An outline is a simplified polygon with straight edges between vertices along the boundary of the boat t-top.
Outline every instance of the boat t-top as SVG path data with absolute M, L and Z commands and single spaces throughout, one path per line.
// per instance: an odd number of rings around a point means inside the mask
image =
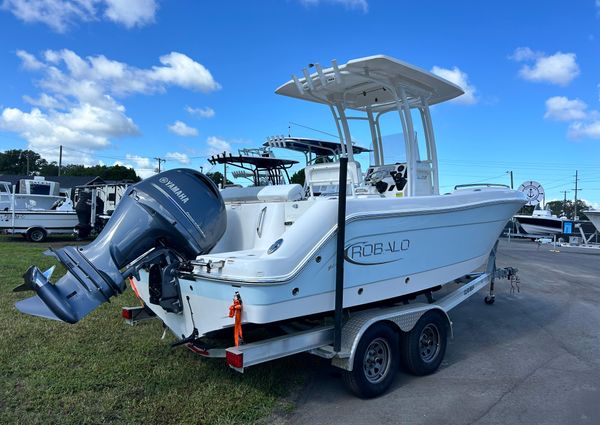
M 245 171 L 236 173 L 234 170 L 234 177 L 246 177 L 251 181 L 253 186 L 261 186 L 285 184 L 289 182 L 289 177 L 288 170 L 299 161 L 294 160 L 275 158 L 269 149 L 267 147 L 254 149 L 241 149 L 237 155 L 225 152 L 209 157 L 208 162 L 213 166 L 219 164 L 224 165 L 224 179 L 227 177 L 227 164 Z M 228 184 L 224 180 L 223 184 L 224 188 Z
M 193 342 L 215 331 L 235 326 L 228 312 L 233 299 L 244 306 L 239 323 L 261 325 L 305 316 L 329 314 L 334 310 L 335 298 L 338 215 L 341 162 L 311 162 L 305 169 L 307 191 L 294 184 L 271 185 L 243 199 L 224 200 L 216 186 L 202 173 L 186 169 L 171 170 L 149 178 L 131 187 L 98 239 L 87 247 L 55 249 L 54 254 L 69 270 L 56 284 L 48 283 L 49 275 L 33 267 L 27 272 L 25 287 L 36 290 L 37 296 L 17 302 L 17 308 L 26 313 L 75 323 L 125 288 L 124 279 L 130 278 L 136 294 L 181 342 Z M 427 71 L 386 56 L 372 56 L 325 68 L 317 64 L 277 88 L 277 94 L 321 104 L 331 112 L 338 133 L 341 152 L 334 152 L 347 161 L 345 212 L 341 219 L 346 228 L 343 243 L 343 309 L 431 292 L 476 270 L 484 264 L 509 218 L 527 201 L 522 193 L 505 188 L 471 187 L 440 195 L 437 150 L 429 107 L 464 94 L 458 86 Z M 355 157 L 350 121 L 367 124 L 373 149 L 373 161 L 364 173 Z M 386 114 L 392 117 L 403 134 L 405 162 L 386 161 L 383 125 Z M 300 141 L 285 141 L 291 146 Z
M 307 165 L 319 162 L 334 162 L 345 152 L 342 143 L 309 138 L 286 136 L 273 136 L 268 138 L 264 144 L 265 147 L 276 148 L 280 148 L 303 153 Z M 369 152 L 371 150 L 353 144 L 353 154 L 359 154 Z

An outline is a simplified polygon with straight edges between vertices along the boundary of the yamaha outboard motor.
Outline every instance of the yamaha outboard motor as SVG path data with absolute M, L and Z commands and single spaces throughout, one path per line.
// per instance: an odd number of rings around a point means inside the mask
M 226 227 L 226 216 L 224 203 L 216 186 L 207 176 L 190 169 L 174 169 L 155 175 L 129 188 L 105 227 L 95 241 L 85 246 L 64 248 L 51 251 L 50 255 L 56 256 L 67 269 L 67 273 L 55 284 L 49 282 L 54 267 L 44 272 L 32 265 L 24 275 L 25 282 L 14 291 L 31 290 L 36 292 L 36 296 L 18 302 L 14 305 L 23 313 L 73 323 L 77 322 L 110 298 L 126 290 L 125 279 L 131 276 L 136 276 L 141 268 L 149 269 L 158 264 L 168 273 L 162 280 L 168 284 L 178 288 L 175 272 L 178 264 L 183 261 L 195 259 L 197 255 L 209 252 L 223 235 Z M 180 311 L 179 303 L 171 298 L 169 307 L 172 312 Z

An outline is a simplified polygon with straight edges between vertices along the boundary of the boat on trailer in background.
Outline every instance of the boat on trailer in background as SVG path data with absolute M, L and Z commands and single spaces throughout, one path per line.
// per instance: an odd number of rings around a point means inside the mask
M 429 107 L 462 95 L 460 87 L 421 69 L 387 56 L 372 56 L 324 69 L 317 64 L 313 75 L 307 71 L 278 88 L 275 93 L 325 105 L 331 111 L 340 138 L 339 162 L 314 162 L 305 167 L 305 192 L 299 184 L 269 185 L 257 193 L 249 193 L 242 199 L 225 200 L 214 184 L 204 175 L 187 169 L 170 170 L 132 186 L 97 240 L 86 247 L 57 249 L 53 253 L 69 270 L 55 285 L 49 282 L 51 272 L 30 267 L 19 290 L 32 289 L 38 294 L 15 304 L 21 312 L 76 323 L 112 296 L 124 291 L 126 278 L 146 307 L 180 340 L 174 345 L 185 345 L 204 355 L 215 354 L 204 339 L 233 327 L 237 343 L 243 326 L 266 326 L 292 323 L 308 317 L 316 318 L 323 326 L 262 342 L 241 345 L 219 352 L 238 370 L 259 362 L 306 350 L 327 357 L 346 370 L 347 384 L 360 396 L 374 396 L 388 388 L 395 375 L 400 338 L 412 371 L 418 374 L 434 372 L 443 357 L 449 320 L 446 312 L 496 277 L 492 252 L 506 221 L 526 202 L 525 194 L 504 188 L 471 187 L 440 195 L 437 152 Z M 386 162 L 381 124 L 385 114 L 395 115 L 404 137 L 405 163 Z M 369 125 L 374 160 L 365 174 L 355 156 L 349 125 L 353 119 Z M 436 304 L 431 293 L 449 283 L 466 284 Z M 403 304 L 423 293 L 430 303 Z M 487 273 L 474 272 L 487 263 Z M 342 311 L 356 312 L 344 318 Z
M 600 210 L 589 210 L 585 211 L 585 213 L 588 218 L 592 223 L 598 232 L 600 232 Z
M 68 192 L 62 191 L 58 182 L 50 181 L 38 175 L 30 179 L 20 179 L 18 192 L 7 182 L 0 182 L 0 231 L 7 234 L 21 234 L 28 240 L 34 242 L 43 242 L 49 234 L 71 234 L 77 222 L 77 216 Z

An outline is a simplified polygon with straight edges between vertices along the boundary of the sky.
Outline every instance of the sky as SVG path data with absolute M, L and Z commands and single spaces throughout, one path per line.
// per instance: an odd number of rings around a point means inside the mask
M 276 95 L 273 91 L 312 62 L 328 66 L 334 58 L 341 64 L 352 59 L 382 53 L 429 70 L 461 86 L 466 94 L 453 101 L 431 107 L 440 164 L 440 190 L 448 192 L 457 184 L 484 182 L 510 184 L 509 170 L 513 172 L 515 188 L 524 181 L 536 180 L 546 189 L 547 200 L 573 198 L 576 169 L 579 177 L 579 198 L 600 207 L 600 0 L 543 0 L 488 2 L 479 1 L 275 0 L 201 2 L 191 0 L 0 0 L 0 150 L 30 148 L 53 161 L 63 145 L 65 163 L 130 165 L 142 176 L 153 175 L 159 157 L 165 159 L 162 168 L 193 167 L 208 170 L 207 156 L 220 152 L 256 147 L 275 134 L 332 139 L 321 132 L 335 133 L 335 126 L 326 107 Z M 353 133 L 354 141 L 367 147 L 371 144 L 365 131 Z M 277 156 L 294 156 L 278 151 Z

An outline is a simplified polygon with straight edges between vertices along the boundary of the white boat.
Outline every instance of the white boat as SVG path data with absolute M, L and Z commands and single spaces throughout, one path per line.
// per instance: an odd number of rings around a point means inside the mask
M 585 213 L 588 218 L 592 223 L 596 229 L 600 232 L 600 210 L 589 210 L 585 211 Z
M 498 187 L 468 187 L 440 196 L 436 147 L 429 107 L 464 94 L 459 87 L 422 69 L 386 56 L 372 56 L 324 69 L 315 64 L 316 72 L 287 82 L 276 90 L 278 94 L 324 104 L 333 114 L 342 147 L 341 162 L 312 163 L 305 168 L 305 188 L 291 184 L 267 186 L 244 197 L 224 199 L 206 177 L 191 170 L 171 170 L 133 186 L 97 240 L 86 247 L 58 250 L 54 253 L 70 270 L 54 285 L 48 282 L 51 271 L 43 273 L 33 266 L 26 274 L 26 283 L 19 289 L 33 289 L 39 295 L 16 303 L 19 311 L 74 323 L 124 288 L 123 279 L 130 277 L 134 291 L 177 337 L 188 341 L 234 325 L 227 312 L 235 296 L 243 300 L 242 323 L 264 324 L 334 311 L 336 294 L 343 294 L 343 308 L 428 293 L 483 266 L 507 221 L 527 201 L 524 193 Z M 396 116 L 404 137 L 405 162 L 385 161 L 380 117 L 386 114 Z M 374 158 L 364 175 L 354 156 L 349 121 L 356 118 L 370 127 Z M 344 271 L 343 290 L 336 292 L 336 254 L 343 253 Z M 346 211 L 341 216 L 345 238 L 337 249 L 338 209 L 345 205 Z M 347 163 L 347 183 L 340 188 L 340 164 Z M 348 196 L 343 203 L 337 198 L 346 185 Z M 418 143 L 415 118 L 421 123 Z M 188 258 L 177 266 L 180 257 Z
M 67 198 L 62 198 L 55 204 L 53 209 L 42 210 L 24 209 L 11 209 L 0 212 L 0 231 L 10 234 L 22 234 L 29 240 L 33 242 L 42 242 L 48 235 L 55 234 L 72 234 L 78 222 L 77 214 L 73 208 L 71 200 Z
M 0 211 L 7 210 L 14 208 L 18 210 L 49 210 L 58 203 L 65 200 L 66 196 L 60 192 L 60 183 L 46 180 L 40 176 L 36 176 L 31 179 L 21 179 L 19 182 L 19 191 L 14 194 L 9 182 L 0 181 Z
M 515 215 L 514 217 L 518 222 L 526 233 L 533 235 L 548 235 L 561 234 L 563 231 L 563 225 L 564 219 L 552 214 L 548 209 L 535 209 L 531 215 Z

